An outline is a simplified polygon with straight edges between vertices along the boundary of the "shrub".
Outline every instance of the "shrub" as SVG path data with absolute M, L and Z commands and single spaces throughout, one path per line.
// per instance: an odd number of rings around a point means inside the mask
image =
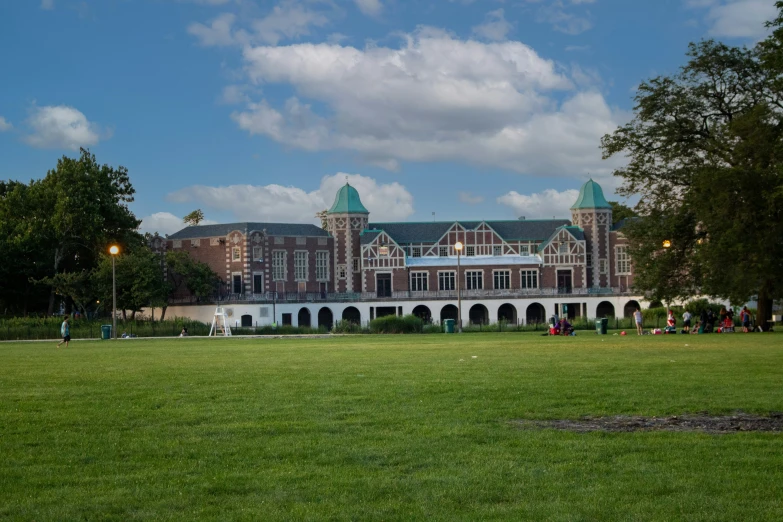
M 370 333 L 376 333 L 400 334 L 403 333 L 420 333 L 423 329 L 423 323 L 420 318 L 410 314 L 402 317 L 394 316 L 387 316 L 375 319 L 370 322 Z
M 362 329 L 360 325 L 350 321 L 346 320 L 339 320 L 333 324 L 332 333 L 349 334 L 357 334 L 362 333 Z

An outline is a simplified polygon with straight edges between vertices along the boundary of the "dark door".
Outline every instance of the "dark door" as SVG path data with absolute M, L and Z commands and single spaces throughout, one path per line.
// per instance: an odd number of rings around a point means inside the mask
M 242 292 L 242 276 L 240 275 L 234 275 L 233 278 L 233 293 L 236 294 L 241 294 Z
M 377 274 L 376 278 L 377 296 L 380 297 L 391 297 L 392 293 L 391 286 L 391 274 Z
M 558 271 L 557 275 L 558 293 L 570 294 L 572 290 L 572 275 L 570 271 Z

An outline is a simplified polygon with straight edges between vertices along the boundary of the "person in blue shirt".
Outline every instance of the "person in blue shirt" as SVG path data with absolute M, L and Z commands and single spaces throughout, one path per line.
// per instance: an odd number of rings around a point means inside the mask
M 70 335 L 70 331 L 69 316 L 65 315 L 63 322 L 61 326 L 62 341 L 57 345 L 58 349 L 64 341 L 66 349 L 71 339 Z

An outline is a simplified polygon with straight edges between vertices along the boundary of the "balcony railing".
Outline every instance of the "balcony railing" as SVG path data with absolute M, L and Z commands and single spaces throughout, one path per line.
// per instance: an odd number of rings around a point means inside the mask
M 270 292 L 254 294 L 231 294 L 209 298 L 184 298 L 171 300 L 170 304 L 210 304 L 215 302 L 228 303 L 262 303 L 266 304 L 277 303 L 340 302 L 359 302 L 435 300 L 457 300 L 457 290 L 436 291 L 395 291 L 386 296 L 380 296 L 375 292 L 324 293 L 320 292 Z M 606 288 L 548 288 L 495 290 L 497 289 L 461 290 L 461 299 L 502 299 L 559 297 L 563 298 L 572 297 L 622 296 L 633 295 L 629 289 L 621 287 Z

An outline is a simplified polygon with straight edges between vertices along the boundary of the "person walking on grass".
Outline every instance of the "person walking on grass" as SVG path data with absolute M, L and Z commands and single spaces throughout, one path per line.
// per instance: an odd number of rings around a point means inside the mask
M 70 335 L 70 331 L 69 316 L 65 315 L 64 319 L 61 326 L 62 341 L 57 345 L 58 349 L 64 341 L 66 349 L 71 339 Z
M 636 324 L 637 332 L 638 335 L 643 335 L 643 321 L 642 314 L 640 310 L 641 309 L 637 307 L 636 311 L 634 312 L 634 316 Z
M 743 333 L 748 333 L 750 330 L 751 316 L 750 312 L 746 306 L 744 306 L 740 313 L 740 318 L 743 328 Z
M 683 329 L 685 333 L 690 333 L 691 325 L 692 314 L 688 311 L 686 310 L 683 315 Z

